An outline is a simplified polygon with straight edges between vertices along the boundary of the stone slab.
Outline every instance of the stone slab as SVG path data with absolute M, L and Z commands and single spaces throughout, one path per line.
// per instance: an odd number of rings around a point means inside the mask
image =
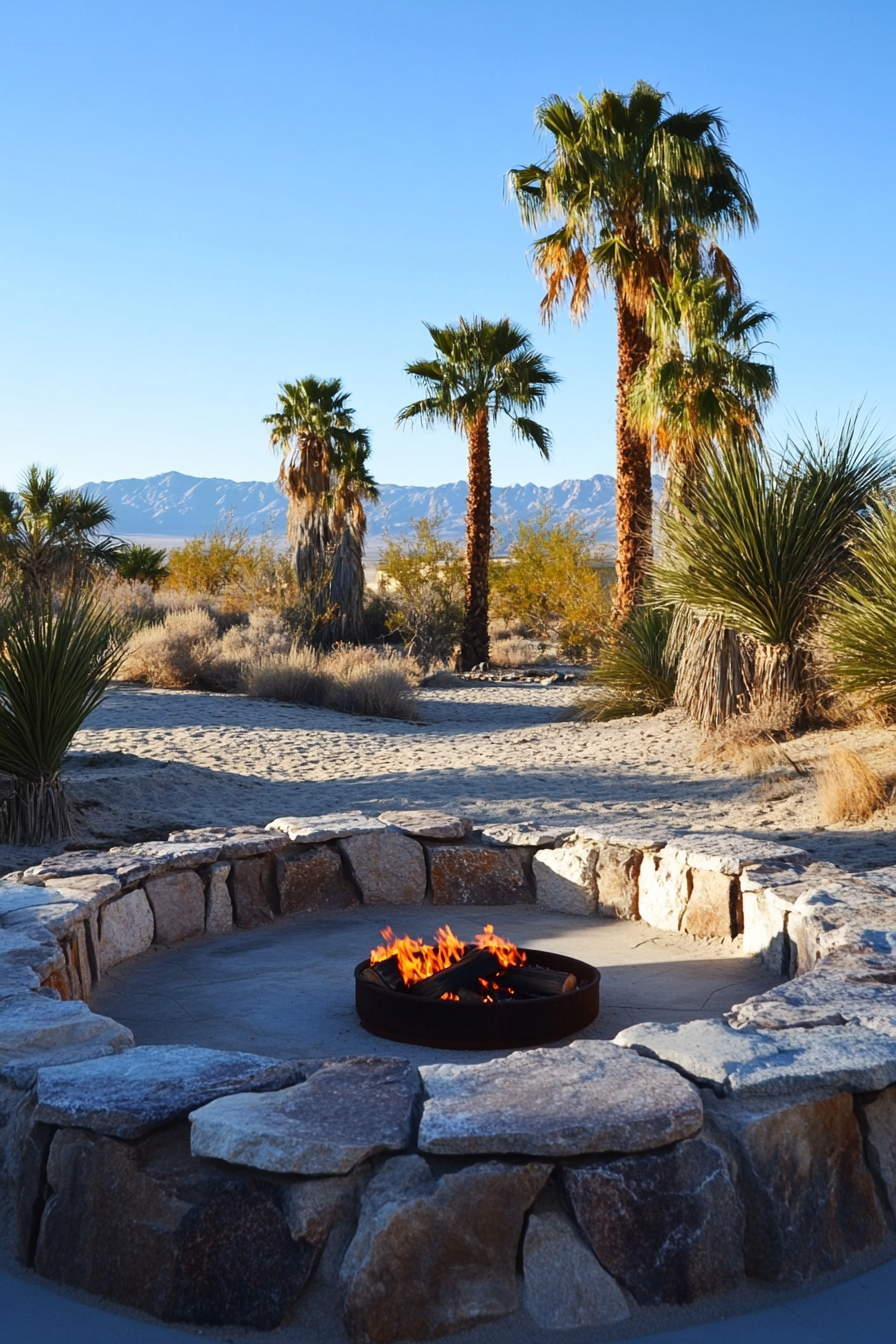
M 669 841 L 666 847 L 666 853 L 686 866 L 738 876 L 747 865 L 780 862 L 791 864 L 808 861 L 808 855 L 804 850 L 767 839 L 757 839 L 734 832 L 688 832 Z
M 276 860 L 276 876 L 281 915 L 286 915 L 305 910 L 348 908 L 359 903 L 359 893 L 345 874 L 339 854 L 331 848 L 319 846 L 298 854 L 279 854 Z
M 145 894 L 141 888 L 108 901 L 99 912 L 98 942 L 97 955 L 101 975 L 120 962 L 145 952 L 151 946 L 154 935 L 154 918 Z
M 446 844 L 428 849 L 433 905 L 499 905 L 531 903 L 533 898 L 519 853 L 511 849 L 489 846 Z
M 857 968 L 851 973 L 833 968 L 826 959 L 819 968 L 734 1006 L 725 1015 L 727 1021 L 739 1030 L 754 1028 L 765 1030 L 853 1025 L 864 1026 L 888 1020 L 893 1023 L 892 1034 L 896 1034 L 896 983 L 881 983 L 872 976 L 860 979 L 861 971 Z
M 280 817 L 267 824 L 267 830 L 284 832 L 292 842 L 314 844 L 387 830 L 386 824 L 379 820 L 357 813 L 335 813 L 312 817 Z
M 265 1178 L 196 1161 L 190 1156 L 188 1126 L 180 1124 L 157 1131 L 140 1140 L 124 1142 L 80 1129 L 60 1129 L 52 1140 L 46 1172 L 49 1197 L 41 1220 L 34 1265 L 42 1276 L 164 1319 L 196 1325 L 271 1331 L 281 1324 L 312 1274 L 317 1248 L 292 1237 L 281 1207 L 282 1188 Z M 128 1326 L 122 1322 L 119 1338 L 129 1338 Z
M 617 1044 L 629 1047 L 646 1057 L 665 1061 L 696 1082 L 741 1097 L 831 1096 L 840 1091 L 862 1092 L 876 1090 L 896 1082 L 896 1037 L 861 1027 L 821 1026 L 813 1029 L 735 1030 L 721 1019 L 708 1019 L 680 1024 L 645 1023 L 624 1029 L 615 1039 Z
M 407 810 L 405 811 L 389 811 L 379 814 L 379 820 L 388 826 L 397 827 L 405 834 L 418 839 L 449 840 L 461 840 L 472 827 L 469 819 L 436 810 Z
M 347 862 L 365 905 L 416 905 L 422 903 L 426 893 L 427 879 L 423 847 L 419 842 L 378 822 L 379 831 L 359 831 L 339 841 L 338 848 Z
M 91 1012 L 87 1005 L 79 1001 L 64 1002 L 41 993 L 29 993 L 0 1000 L 0 1076 L 20 1087 L 28 1087 L 34 1082 L 38 1067 L 88 1059 L 121 1051 L 133 1046 L 133 1035 L 127 1028 L 109 1018 Z
M 539 825 L 535 823 L 511 823 L 491 825 L 482 828 L 482 836 L 494 844 L 518 847 L 550 848 L 562 843 L 569 838 L 572 833 L 571 828 L 560 829 L 546 825 Z
M 42 1068 L 37 1075 L 37 1119 L 53 1125 L 84 1128 L 116 1138 L 133 1139 L 187 1115 L 190 1110 L 235 1092 L 267 1092 L 295 1084 L 306 1076 L 300 1064 L 239 1052 L 218 1051 L 191 1046 L 149 1046 L 130 1049 L 123 1054 L 59 1067 Z
M 226 862 L 249 857 L 256 857 L 282 849 L 290 843 L 288 835 L 260 827 L 248 826 L 212 827 L 174 832 L 169 835 L 169 841 L 179 843 L 203 843 L 219 845 L 218 861 Z
M 720 872 L 704 869 L 694 869 L 691 876 L 691 890 L 681 925 L 682 931 L 694 937 L 727 940 L 733 939 L 739 933 L 739 885 L 736 877 Z
M 276 882 L 273 856 L 266 856 L 234 860 L 228 881 L 231 895 L 234 922 L 241 928 L 255 928 L 272 921 L 274 917 L 272 904 L 276 899 Z
M 395 1344 L 399 1341 L 431 1340 L 517 1311 L 520 1299 L 517 1275 L 517 1256 L 525 1215 L 551 1172 L 550 1164 L 515 1166 L 496 1162 L 480 1163 L 434 1179 L 425 1161 L 416 1155 L 387 1160 L 371 1181 L 364 1194 L 357 1232 L 345 1255 L 340 1276 L 348 1333 L 360 1344 Z
M 77 927 L 89 916 L 81 902 L 48 899 L 39 905 L 23 908 L 5 915 L 0 922 L 3 929 L 24 931 L 29 930 L 36 934 L 40 931 L 53 940 L 72 935 Z M 61 894 L 48 889 L 32 888 L 30 890 L 45 890 L 48 897 Z
M 591 842 L 574 841 L 556 849 L 540 850 L 534 855 L 532 868 L 536 891 L 536 904 L 539 908 L 553 910 L 568 914 L 591 916 L 598 912 L 598 899 L 595 872 L 599 851 Z
M 146 880 L 144 890 L 153 913 L 155 925 L 154 942 L 161 944 L 169 944 L 203 933 L 205 929 L 205 894 L 201 878 L 193 871 L 177 871 Z
M 896 1086 L 891 1086 L 873 1096 L 862 1098 L 859 1104 L 865 1141 L 865 1150 L 868 1163 L 885 1198 L 890 1225 L 896 1227 Z
M 205 885 L 205 932 L 210 935 L 218 935 L 232 931 L 233 925 L 233 910 L 228 882 L 231 871 L 231 863 L 219 862 L 200 870 Z
M 679 855 L 666 849 L 657 852 L 645 852 L 639 872 L 639 917 L 653 927 L 672 932 L 679 932 L 690 893 L 690 878 L 687 862 Z
M 644 1305 L 683 1304 L 736 1287 L 744 1273 L 744 1215 L 722 1149 L 696 1136 L 659 1152 L 619 1158 L 563 1171 L 563 1184 L 578 1222 L 600 1263 Z
M 611 915 L 621 919 L 635 920 L 639 918 L 639 875 L 643 857 L 643 850 L 616 844 L 605 844 L 600 846 L 594 873 L 594 878 L 598 899 L 598 912 L 603 915 Z
M 411 1144 L 420 1088 L 418 1075 L 407 1059 L 362 1057 L 324 1063 L 307 1081 L 273 1094 L 247 1094 L 224 1097 L 192 1112 L 192 1153 L 269 1171 L 314 1175 L 344 1174 L 377 1153 L 402 1150 Z
M 114 847 L 107 851 L 81 851 L 69 852 L 44 860 L 40 864 L 25 870 L 25 879 L 52 882 L 55 878 L 97 874 L 114 877 L 124 887 L 136 885 L 149 877 L 177 869 L 215 861 L 219 858 L 220 846 L 214 841 L 187 842 L 183 844 L 159 841 L 142 843 L 125 847 Z
M 6 927 L 0 930 L 0 998 L 7 998 L 23 989 L 35 990 L 55 972 L 62 970 L 65 964 L 64 956 L 55 937 L 38 923 L 33 923 L 28 912 L 24 927 Z M 21 990 L 14 990 L 12 985 L 18 985 Z
M 698 1132 L 702 1123 L 702 1105 L 698 1091 L 675 1072 L 606 1041 L 578 1041 L 558 1049 L 545 1048 L 516 1052 L 505 1058 L 473 1064 L 428 1064 L 421 1067 L 426 1099 L 418 1137 L 420 1151 L 446 1155 L 511 1153 L 558 1158 L 607 1151 L 632 1152 L 658 1147 Z
M 567 1215 L 559 1209 L 533 1213 L 528 1220 L 523 1246 L 524 1289 L 523 1305 L 539 1327 L 545 1330 L 596 1328 L 629 1319 L 630 1311 L 624 1294 L 612 1276 L 604 1269 Z
M 600 845 L 617 845 L 642 851 L 660 850 L 675 838 L 676 833 L 675 829 L 658 826 L 635 819 L 626 819 L 614 820 L 609 818 L 605 821 L 599 821 L 576 827 L 573 833 L 573 840 Z
M 795 1104 L 707 1100 L 705 1133 L 727 1151 L 737 1172 L 737 1189 L 746 1214 L 744 1246 L 747 1273 L 775 1281 L 800 1282 L 841 1267 L 853 1255 L 882 1241 L 886 1228 L 873 1183 L 864 1161 L 862 1138 L 851 1095 L 841 1095 Z

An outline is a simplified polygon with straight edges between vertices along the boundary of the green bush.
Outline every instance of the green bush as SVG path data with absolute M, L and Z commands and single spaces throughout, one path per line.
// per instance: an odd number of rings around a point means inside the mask
M 599 688 L 597 694 L 587 697 L 574 710 L 571 717 L 596 721 L 606 721 L 627 716 L 657 713 L 672 703 L 675 692 L 677 661 L 671 637 L 674 615 L 673 609 L 665 606 L 643 605 L 634 609 L 623 625 L 607 639 L 589 681 Z
M 379 562 L 379 597 L 386 607 L 385 622 L 386 633 L 398 635 L 409 650 L 425 668 L 450 660 L 460 637 L 464 616 L 465 566 L 459 545 L 440 536 L 440 518 L 410 519 L 411 531 L 399 540 L 388 539 Z
M 551 510 L 544 510 L 534 521 L 519 523 L 510 544 L 508 565 L 492 564 L 490 614 L 493 619 L 520 623 L 529 635 L 545 643 L 558 643 L 561 655 L 580 661 L 595 658 L 606 635 L 610 616 L 612 568 L 603 551 L 595 546 L 593 535 L 574 517 L 562 522 L 552 522 Z
M 867 521 L 854 550 L 855 569 L 833 589 L 822 631 L 830 653 L 830 672 L 837 688 L 870 704 L 896 708 L 896 508 L 878 509 Z
M 71 817 L 67 797 L 59 776 L 63 758 L 82 722 L 98 704 L 123 655 L 123 635 L 108 613 L 76 590 L 55 607 L 51 600 L 32 593 L 27 598 L 13 593 L 0 613 L 0 771 L 12 778 L 12 788 L 0 805 L 0 841 L 7 843 L 44 844 L 71 834 Z

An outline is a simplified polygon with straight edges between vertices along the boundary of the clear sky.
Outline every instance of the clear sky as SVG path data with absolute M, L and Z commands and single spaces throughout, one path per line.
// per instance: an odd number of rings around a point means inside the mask
M 747 294 L 774 311 L 781 396 L 775 428 L 793 416 L 830 422 L 863 397 L 885 430 L 896 433 L 896 101 L 896 6 L 889 0 L 717 3 L 598 0 L 330 0 L 4 0 L 0 16 L 0 361 L 0 484 L 12 485 L 27 462 L 56 463 L 69 483 L 167 472 L 272 479 L 275 467 L 260 419 L 275 406 L 278 383 L 311 373 L 342 378 L 374 443 L 373 469 L 382 482 L 435 484 L 465 475 L 465 445 L 451 433 L 394 428 L 394 414 L 413 394 L 402 365 L 428 352 L 423 320 L 441 323 L 463 315 L 510 316 L 529 328 L 564 380 L 543 413 L 557 444 L 551 464 L 499 433 L 493 451 L 496 484 L 613 472 L 615 329 L 611 303 L 599 297 L 585 327 L 539 328 L 540 289 L 527 264 L 528 239 L 502 189 L 507 169 L 540 156 L 532 114 L 541 99 L 653 81 L 681 107 L 717 106 L 729 121 L 731 150 L 748 174 L 760 218 L 759 233 L 731 245 Z

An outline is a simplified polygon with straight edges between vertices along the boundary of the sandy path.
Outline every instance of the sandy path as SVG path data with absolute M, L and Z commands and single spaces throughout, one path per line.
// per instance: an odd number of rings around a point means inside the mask
M 265 822 L 279 814 L 308 814 L 356 808 L 377 812 L 391 807 L 438 806 L 486 821 L 539 818 L 564 823 L 586 822 L 607 814 L 648 817 L 676 826 L 786 836 L 818 855 L 857 869 L 896 862 L 896 808 L 863 825 L 821 828 L 812 768 L 824 760 L 833 737 L 864 752 L 882 769 L 896 769 L 896 731 L 878 728 L 808 734 L 788 746 L 791 758 L 810 772 L 772 781 L 745 778 L 733 768 L 700 761 L 700 733 L 676 712 L 600 725 L 557 722 L 558 715 L 577 695 L 575 688 L 475 684 L 460 688 L 422 690 L 420 723 L 359 718 L 302 706 L 214 694 L 150 690 L 128 685 L 113 688 L 76 738 L 64 772 L 80 813 L 80 839 L 87 844 L 111 844 L 164 836 L 171 828 L 216 823 Z M 7 870 L 30 860 L 31 851 L 0 850 L 0 862 Z

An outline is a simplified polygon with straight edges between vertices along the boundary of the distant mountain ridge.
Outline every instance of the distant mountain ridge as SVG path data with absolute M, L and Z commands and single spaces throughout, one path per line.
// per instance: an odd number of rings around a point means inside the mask
M 191 536 L 210 531 L 230 517 L 254 536 L 268 530 L 286 533 L 286 501 L 273 482 L 238 482 L 227 479 L 189 476 L 176 471 L 150 477 L 85 483 L 80 489 L 106 499 L 114 515 L 114 531 L 121 535 Z M 519 521 L 535 518 L 543 509 L 550 509 L 557 520 L 565 520 L 574 514 L 587 526 L 594 529 L 599 542 L 615 542 L 615 479 L 599 473 L 591 478 L 566 480 L 549 487 L 524 484 L 493 488 L 492 507 L 498 529 L 504 539 Z M 463 537 L 467 492 L 466 480 L 434 487 L 380 485 L 381 503 L 368 507 L 368 537 L 371 542 L 381 541 L 386 529 L 394 536 L 407 530 L 410 519 L 439 514 L 445 538 Z M 654 477 L 655 490 L 662 490 L 662 478 Z

